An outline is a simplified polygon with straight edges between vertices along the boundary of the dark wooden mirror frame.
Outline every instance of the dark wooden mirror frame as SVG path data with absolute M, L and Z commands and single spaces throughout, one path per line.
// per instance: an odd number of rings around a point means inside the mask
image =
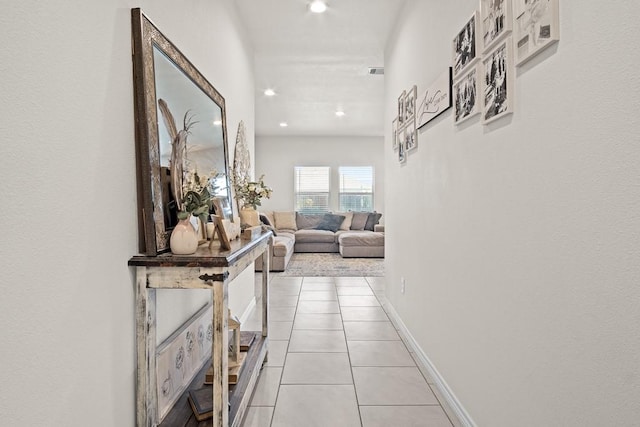
M 139 8 L 133 8 L 132 13 L 133 72 L 136 133 L 136 147 L 139 225 L 139 249 L 141 253 L 152 256 L 168 251 L 171 230 L 165 220 L 161 179 L 159 136 L 154 59 L 154 46 L 158 49 L 204 93 L 220 107 L 221 111 L 225 174 L 229 205 L 233 206 L 230 178 L 225 100 L 213 86 L 180 51 L 177 47 L 168 40 Z

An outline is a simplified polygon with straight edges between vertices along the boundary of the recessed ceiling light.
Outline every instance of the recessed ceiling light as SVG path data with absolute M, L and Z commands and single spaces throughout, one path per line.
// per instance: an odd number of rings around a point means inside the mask
M 322 13 L 326 11 L 327 7 L 326 3 L 323 1 L 319 0 L 315 0 L 310 4 L 309 8 L 311 12 L 318 13 Z
M 222 122 L 221 120 L 214 120 L 213 123 L 213 125 L 218 126 L 219 126 L 223 123 Z
M 281 126 L 279 127 L 286 127 L 289 125 L 285 122 L 281 122 L 279 125 Z
M 341 117 L 345 115 L 345 112 L 341 110 L 339 110 L 335 112 L 336 116 Z
M 275 91 L 272 89 L 269 88 L 265 90 L 264 93 L 265 96 L 273 96 L 275 95 Z

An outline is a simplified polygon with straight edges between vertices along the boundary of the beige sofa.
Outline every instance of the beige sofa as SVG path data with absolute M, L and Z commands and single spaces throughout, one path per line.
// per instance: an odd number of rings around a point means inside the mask
M 330 214 L 311 215 L 288 211 L 277 211 L 273 212 L 261 212 L 261 219 L 275 230 L 274 244 L 271 259 L 270 271 L 284 271 L 294 253 L 339 253 L 344 257 L 384 257 L 384 226 L 379 224 L 381 214 L 374 212 L 349 212 Z M 262 271 L 262 263 L 259 258 L 256 262 L 256 271 Z

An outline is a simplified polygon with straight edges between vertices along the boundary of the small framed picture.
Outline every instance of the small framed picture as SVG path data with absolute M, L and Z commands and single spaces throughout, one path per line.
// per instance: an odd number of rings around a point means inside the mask
M 406 91 L 403 91 L 399 97 L 398 100 L 398 125 L 400 128 L 403 124 L 405 120 L 405 105 Z
M 409 122 L 407 122 L 405 130 L 405 148 L 406 152 L 408 152 L 417 149 L 417 133 L 415 117 L 414 115 Z
M 479 18 L 479 14 L 476 10 L 453 40 L 453 73 L 455 78 L 460 76 L 473 64 L 477 61 L 479 54 L 477 31 Z
M 415 85 L 406 93 L 405 102 L 405 121 L 408 122 L 414 118 L 416 110 L 417 86 Z
M 515 22 L 514 33 L 516 48 L 516 61 L 517 65 L 521 65 L 555 42 L 559 40 L 559 0 L 514 0 L 514 6 Z
M 405 142 L 404 138 L 400 141 L 398 151 L 398 162 L 402 164 L 406 162 L 406 155 Z
M 483 84 L 483 123 L 486 124 L 495 120 L 505 115 L 513 113 L 514 97 L 513 81 L 515 76 L 513 64 L 512 45 L 510 37 L 497 45 L 497 47 L 483 58 L 483 70 L 482 74 Z
M 233 214 L 230 204 L 229 206 L 228 198 L 224 197 L 213 197 L 213 203 L 215 211 L 215 214 L 219 216 L 223 219 L 227 219 L 232 220 L 233 218 Z
M 512 12 L 512 0 L 480 0 L 480 5 L 481 25 L 483 44 L 483 52 L 486 52 L 494 48 L 497 43 L 509 34 L 512 30 L 513 13 Z
M 472 117 L 480 112 L 480 101 L 478 96 L 480 85 L 480 75 L 479 66 L 474 66 L 453 85 L 454 109 L 454 124 L 457 125 Z
M 393 151 L 398 149 L 398 118 L 397 118 L 392 121 L 392 135 L 391 137 Z

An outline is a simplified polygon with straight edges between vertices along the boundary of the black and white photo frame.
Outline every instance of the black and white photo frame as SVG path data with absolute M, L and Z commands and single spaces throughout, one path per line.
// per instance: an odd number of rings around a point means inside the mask
M 417 86 L 415 85 L 406 93 L 404 110 L 405 114 L 405 121 L 408 125 L 410 121 L 415 119 L 416 108 L 417 90 Z
M 398 100 L 398 113 L 397 117 L 398 121 L 398 128 L 400 128 L 405 125 L 404 124 L 406 115 L 405 105 L 406 91 L 403 91 L 399 97 Z
M 483 50 L 486 53 L 491 50 L 512 31 L 513 14 L 512 11 L 512 0 L 480 0 L 480 22 Z
M 453 84 L 454 124 L 458 125 L 481 112 L 481 77 L 480 66 L 476 65 L 470 69 Z
M 458 34 L 457 34 L 452 43 L 452 64 L 454 79 L 460 76 L 471 66 L 476 62 L 480 55 L 478 32 L 479 14 L 477 10 L 472 15 Z
M 417 131 L 416 124 L 415 115 L 409 119 L 406 123 L 404 135 L 404 140 L 405 144 L 404 146 L 407 153 L 417 148 Z
M 513 0 L 515 20 L 514 28 L 515 60 L 517 65 L 521 65 L 555 42 L 559 40 L 559 0 Z
M 513 64 L 513 58 L 512 39 L 509 37 L 500 42 L 493 50 L 485 55 L 482 61 L 482 87 L 483 91 L 482 102 L 482 111 L 483 123 L 486 124 L 506 115 L 513 113 L 514 99 L 514 82 L 515 72 Z
M 400 164 L 402 164 L 406 162 L 406 155 L 405 140 L 404 133 L 405 135 L 405 131 L 404 128 L 401 134 L 401 140 L 399 141 L 398 152 L 398 160 Z

